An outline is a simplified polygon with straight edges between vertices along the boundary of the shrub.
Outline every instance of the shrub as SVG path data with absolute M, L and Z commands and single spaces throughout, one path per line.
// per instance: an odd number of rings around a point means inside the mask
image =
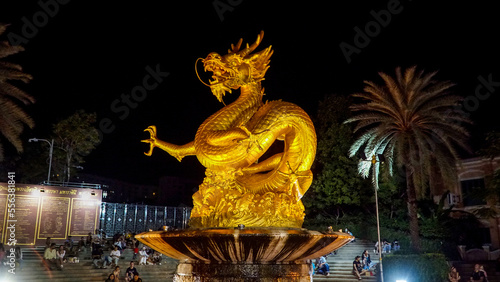
M 397 254 L 385 256 L 383 260 L 383 267 L 384 281 L 395 281 L 398 279 L 404 279 L 409 282 L 427 282 L 446 281 L 449 268 L 444 255 L 433 253 L 425 253 L 427 254 L 411 255 L 403 255 Z

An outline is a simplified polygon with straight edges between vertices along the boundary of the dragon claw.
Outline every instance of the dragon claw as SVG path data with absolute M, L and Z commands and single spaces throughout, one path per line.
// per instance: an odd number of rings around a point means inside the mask
M 150 139 L 141 140 L 141 142 L 148 143 L 150 144 L 150 148 L 148 152 L 144 152 L 144 154 L 147 156 L 151 156 L 153 152 L 153 150 L 156 145 L 155 146 L 156 138 L 156 126 L 152 125 L 145 129 L 144 131 L 146 131 L 150 133 Z

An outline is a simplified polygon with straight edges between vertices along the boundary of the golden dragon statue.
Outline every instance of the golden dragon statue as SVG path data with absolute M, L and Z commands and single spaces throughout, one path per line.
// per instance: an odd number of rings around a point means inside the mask
M 186 156 L 195 155 L 202 165 L 206 167 L 206 176 L 198 191 L 193 196 L 193 206 L 189 225 L 194 228 L 217 227 L 234 227 L 240 224 L 251 227 L 301 227 L 304 219 L 304 207 L 300 199 L 308 189 L 312 181 L 311 167 L 316 153 L 316 134 L 310 118 L 303 109 L 292 103 L 281 101 L 262 102 L 264 91 L 260 83 L 269 67 L 270 58 L 273 53 L 271 46 L 259 52 L 252 53 L 264 39 L 262 30 L 254 43 L 242 49 L 242 38 L 223 56 L 213 52 L 202 60 L 205 70 L 214 73 L 208 85 L 220 103 L 225 93 L 240 88 L 240 95 L 234 102 L 224 107 L 205 120 L 198 129 L 193 141 L 183 145 L 175 145 L 158 139 L 156 126 L 150 126 L 144 130 L 150 133 L 150 139 L 141 141 L 150 144 L 149 151 L 144 154 L 151 156 L 155 147 L 162 149 L 180 161 Z M 279 153 L 261 159 L 274 142 L 282 142 L 282 149 Z

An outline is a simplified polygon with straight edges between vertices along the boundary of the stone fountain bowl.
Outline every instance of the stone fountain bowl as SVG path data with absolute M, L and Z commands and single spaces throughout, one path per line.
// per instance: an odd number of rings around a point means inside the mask
M 241 229 L 215 228 L 207 228 L 205 229 L 193 229 L 177 231 L 157 231 L 141 233 L 135 236 L 139 241 L 163 254 L 175 259 L 186 262 L 223 263 L 257 263 L 261 264 L 292 263 L 299 263 L 331 253 L 351 241 L 354 237 L 342 232 L 327 233 L 303 229 L 287 228 L 245 228 Z

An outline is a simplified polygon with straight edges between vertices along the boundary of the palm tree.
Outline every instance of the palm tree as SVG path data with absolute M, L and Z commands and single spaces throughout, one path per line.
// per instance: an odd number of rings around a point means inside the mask
M 34 103 L 34 98 L 9 82 L 19 80 L 27 83 L 32 79 L 31 75 L 24 73 L 20 65 L 3 61 L 4 58 L 25 50 L 20 46 L 12 46 L 6 41 L 0 41 L 0 126 L 0 131 L 5 138 L 16 148 L 18 152 L 22 152 L 22 143 L 20 136 L 26 124 L 31 128 L 35 125 L 30 116 L 20 107 L 19 102 L 26 104 Z M 5 32 L 7 25 L 0 23 L 0 36 Z M 4 152 L 2 144 L 0 142 L 0 161 L 2 161 L 4 156 Z
M 425 196 L 427 184 L 438 174 L 445 183 L 453 183 L 455 167 L 458 160 L 458 155 L 454 145 L 467 149 L 466 141 L 468 134 L 463 124 L 470 122 L 466 115 L 461 111 L 459 105 L 461 98 L 450 94 L 449 89 L 454 85 L 448 81 L 441 82 L 433 80 L 436 72 L 426 74 L 422 71 L 416 71 L 416 67 L 412 67 L 405 70 L 403 74 L 400 68 L 396 69 L 394 78 L 384 73 L 379 73 L 384 82 L 382 86 L 366 80 L 364 92 L 352 95 L 365 100 L 361 103 L 352 105 L 351 110 L 356 114 L 346 122 L 357 122 L 354 132 L 363 131 L 350 148 L 350 157 L 354 156 L 362 151 L 367 156 L 382 154 L 386 157 L 388 166 L 392 174 L 393 163 L 404 173 L 403 178 L 406 182 L 408 215 L 410 219 L 410 232 L 412 247 L 417 252 L 421 252 L 416 200 Z M 365 178 L 370 174 L 372 162 L 359 162 L 359 171 Z M 378 174 L 378 161 L 375 169 Z

